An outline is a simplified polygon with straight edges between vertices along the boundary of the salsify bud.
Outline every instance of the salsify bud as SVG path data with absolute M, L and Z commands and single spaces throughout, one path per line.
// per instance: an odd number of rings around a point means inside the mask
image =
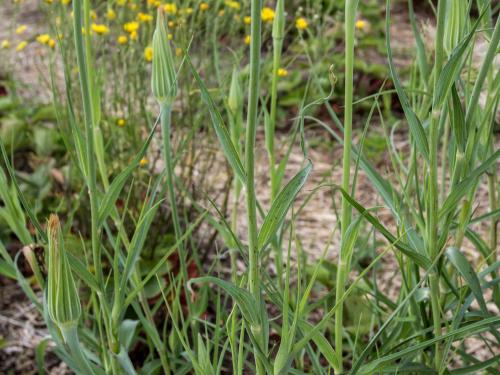
M 243 95 L 240 83 L 239 76 L 237 68 L 234 68 L 233 70 L 230 88 L 228 99 L 228 105 L 229 109 L 234 116 L 239 112 L 243 105 Z
M 283 40 L 284 36 L 285 15 L 284 4 L 284 0 L 278 0 L 276 5 L 275 12 L 275 16 L 273 24 L 272 33 L 272 38 L 274 39 Z
M 171 104 L 175 98 L 177 91 L 177 85 L 174 60 L 168 36 L 167 25 L 164 12 L 163 7 L 159 7 L 156 28 L 153 35 L 153 41 L 152 45 L 153 51 L 152 74 L 152 91 L 154 96 L 160 104 Z
M 57 215 L 51 214 L 48 223 L 47 232 L 48 236 L 48 270 L 47 301 L 48 313 L 51 319 L 59 326 L 76 325 L 81 314 L 81 307 L 78 292 L 76 286 L 65 252 L 64 245 L 60 223 Z

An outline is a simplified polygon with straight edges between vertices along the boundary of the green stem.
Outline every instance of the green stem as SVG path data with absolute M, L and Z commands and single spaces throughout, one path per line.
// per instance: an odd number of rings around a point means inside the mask
M 431 119 L 429 134 L 429 169 L 428 192 L 427 223 L 427 249 L 429 257 L 433 261 L 437 257 L 439 250 L 437 245 L 438 234 L 437 230 L 438 222 L 438 207 L 439 203 L 438 180 L 438 161 L 439 125 L 441 117 L 441 108 L 433 108 L 431 114 Z M 440 0 L 438 4 L 437 23 L 437 27 L 435 45 L 434 84 L 435 91 L 441 72 L 445 53 L 443 44 L 445 21 L 446 1 Z M 440 296 L 438 270 L 436 269 L 431 274 L 429 278 L 429 283 L 431 291 L 431 298 L 432 314 L 434 329 L 435 338 L 441 335 L 441 317 L 439 297 Z M 440 343 L 436 342 L 435 346 L 434 361 L 436 370 L 440 369 L 442 352 L 440 350 Z
M 350 192 L 350 172 L 352 137 L 353 90 L 354 41 L 355 17 L 358 0 L 346 0 L 345 5 L 345 89 L 344 130 L 343 169 L 342 187 L 346 192 Z M 339 264 L 336 283 L 336 302 L 338 303 L 342 300 L 345 290 L 345 283 L 348 272 L 348 266 L 346 257 L 343 250 L 345 245 L 347 229 L 350 225 L 352 213 L 350 203 L 343 197 L 341 211 L 341 246 L 339 256 Z M 342 353 L 343 341 L 343 306 L 340 304 L 335 314 L 335 348 L 339 367 L 335 369 L 335 373 L 342 373 L 343 365 L 343 357 Z
M 248 231 L 249 271 L 248 283 L 250 292 L 254 296 L 257 306 L 261 306 L 260 299 L 259 270 L 259 259 L 257 239 L 256 201 L 254 175 L 254 153 L 256 132 L 258 117 L 259 83 L 260 73 L 261 25 L 261 0 L 252 0 L 251 7 L 251 34 L 250 57 L 250 67 L 249 90 L 247 120 L 245 147 L 245 163 L 247 176 L 246 181 L 246 199 L 247 209 Z M 259 345 L 263 345 L 264 341 L 262 335 L 262 327 L 251 327 L 255 335 Z M 263 365 L 255 352 L 255 360 L 256 370 L 258 374 L 263 374 L 264 370 Z
M 174 166 L 171 142 L 171 105 L 167 103 L 161 105 L 161 125 L 163 144 L 164 157 L 167 179 L 167 192 L 170 205 L 171 213 L 174 229 L 175 238 L 177 242 L 182 236 L 179 217 L 177 209 L 177 205 L 175 193 L 174 178 Z M 188 275 L 186 261 L 186 254 L 183 241 L 180 241 L 178 248 L 178 252 L 183 280 L 184 291 L 187 293 L 188 288 L 187 287 Z M 190 297 L 186 295 L 186 299 L 189 311 L 191 311 L 190 304 L 191 306 Z

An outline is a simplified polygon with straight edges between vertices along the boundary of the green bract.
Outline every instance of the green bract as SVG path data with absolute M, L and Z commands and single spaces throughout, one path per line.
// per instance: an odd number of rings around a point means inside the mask
M 47 228 L 49 253 L 48 256 L 48 281 L 47 292 L 48 312 L 51 319 L 59 326 L 72 324 L 76 325 L 81 314 L 81 307 L 77 289 L 75 283 L 65 252 L 64 245 L 59 219 L 57 215 L 52 214 L 49 219 Z
M 173 101 L 177 93 L 177 84 L 174 66 L 174 60 L 168 38 L 165 15 L 163 9 L 159 7 L 156 28 L 153 37 L 153 52 L 152 75 L 152 91 L 154 96 L 160 104 L 171 104 Z

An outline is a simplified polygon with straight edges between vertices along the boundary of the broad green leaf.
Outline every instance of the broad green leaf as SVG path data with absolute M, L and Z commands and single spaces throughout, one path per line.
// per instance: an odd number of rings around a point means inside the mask
M 489 315 L 484 297 L 482 292 L 480 283 L 478 278 L 474 270 L 470 264 L 465 256 L 458 249 L 454 247 L 450 247 L 445 251 L 446 256 L 464 279 L 474 295 L 482 311 L 485 316 Z
M 392 51 L 390 43 L 390 0 L 387 0 L 386 5 L 386 43 L 388 62 L 391 76 L 406 118 L 407 119 L 410 131 L 420 152 L 428 162 L 429 158 L 429 147 L 427 137 L 424 129 L 420 121 L 412 108 L 405 92 L 401 85 L 398 74 L 395 68 L 392 55 Z
M 260 325 L 260 312 L 254 297 L 246 290 L 238 287 L 224 280 L 210 276 L 206 276 L 189 280 L 189 284 L 204 283 L 213 283 L 221 288 L 232 297 L 237 304 L 244 318 L 251 324 L 255 324 Z
M 451 211 L 455 209 L 461 198 L 465 196 L 469 191 L 472 186 L 480 176 L 488 170 L 497 160 L 500 156 L 500 149 L 498 149 L 486 160 L 478 167 L 473 171 L 464 179 L 454 186 L 451 192 L 443 204 L 439 212 L 439 217 L 441 218 L 446 215 Z
M 361 205 L 353 198 L 346 192 L 343 189 L 339 188 L 342 194 L 355 209 L 362 215 L 394 246 L 403 253 L 412 259 L 418 265 L 427 269 L 432 262 L 424 255 L 416 251 L 395 237 L 381 224 L 379 220 L 372 215 Z
M 456 85 L 451 86 L 452 104 L 451 125 L 456 142 L 461 151 L 465 153 L 467 132 L 466 128 L 464 110 L 463 112 L 462 106 L 457 90 Z
M 452 86 L 455 82 L 460 72 L 464 54 L 472 39 L 479 24 L 482 15 L 477 20 L 468 35 L 464 39 L 453 51 L 449 59 L 443 68 L 437 82 L 433 102 L 433 108 L 440 108 L 446 99 Z
M 282 222 L 294 200 L 296 196 L 305 183 L 312 168 L 311 161 L 305 167 L 293 177 L 277 196 L 272 205 L 268 213 L 265 217 L 264 221 L 258 235 L 258 249 L 260 250 L 266 246 Z
M 158 124 L 157 120 L 141 148 L 132 161 L 119 175 L 115 177 L 105 194 L 100 204 L 97 223 L 100 227 L 110 214 L 114 208 L 115 203 L 125 183 L 142 158 L 143 158 L 150 143 L 155 134 L 155 131 Z
M 235 174 L 244 182 L 246 178 L 246 174 L 244 168 L 237 151 L 232 141 L 229 133 L 225 125 L 222 117 L 200 76 L 193 65 L 188 55 L 186 53 L 186 60 L 190 67 L 192 73 L 199 86 L 203 100 L 208 107 L 212 121 L 213 126 L 220 143 L 221 143 L 222 149 Z

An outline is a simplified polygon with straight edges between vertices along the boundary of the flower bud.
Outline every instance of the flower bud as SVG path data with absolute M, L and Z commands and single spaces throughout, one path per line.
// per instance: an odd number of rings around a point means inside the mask
M 160 104 L 171 104 L 175 98 L 177 91 L 177 85 L 174 61 L 167 30 L 167 25 L 163 8 L 159 6 L 156 27 L 153 36 L 153 41 L 152 45 L 153 51 L 152 74 L 152 93 Z
M 272 38 L 274 39 L 283 40 L 284 36 L 285 15 L 284 6 L 284 0 L 278 0 L 276 6 L 274 22 L 273 21 Z
M 52 321 L 61 326 L 76 325 L 81 314 L 81 307 L 77 289 L 65 252 L 60 223 L 57 215 L 52 214 L 49 219 L 47 232 L 48 236 L 48 246 L 49 250 L 48 257 L 48 274 L 47 299 L 48 313 Z
M 239 79 L 239 75 L 237 70 L 235 67 L 233 70 L 230 88 L 228 99 L 228 106 L 230 111 L 232 115 L 236 115 L 241 109 L 243 105 L 243 95 Z

